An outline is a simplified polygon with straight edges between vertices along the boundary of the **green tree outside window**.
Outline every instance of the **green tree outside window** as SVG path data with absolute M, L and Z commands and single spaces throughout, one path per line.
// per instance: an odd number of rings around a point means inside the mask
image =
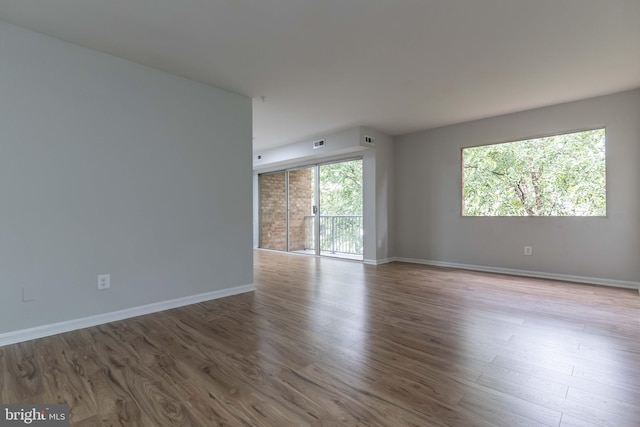
M 463 205 L 462 212 L 464 216 L 606 216 L 606 181 L 605 128 L 587 131 L 463 149 Z

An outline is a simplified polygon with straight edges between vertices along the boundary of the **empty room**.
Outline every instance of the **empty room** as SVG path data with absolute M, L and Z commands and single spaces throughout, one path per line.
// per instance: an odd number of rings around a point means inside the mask
M 0 425 L 101 426 L 637 426 L 640 419 L 640 15 L 639 1 L 387 0 L 222 0 L 146 1 L 2 0 L 0 8 Z

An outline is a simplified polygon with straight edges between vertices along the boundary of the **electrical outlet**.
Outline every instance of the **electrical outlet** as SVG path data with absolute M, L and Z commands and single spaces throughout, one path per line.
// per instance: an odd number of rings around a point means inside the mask
M 98 289 L 100 290 L 109 289 L 110 287 L 110 274 L 101 274 L 99 275 L 98 276 Z
M 524 246 L 524 255 L 531 256 L 532 254 L 532 246 Z

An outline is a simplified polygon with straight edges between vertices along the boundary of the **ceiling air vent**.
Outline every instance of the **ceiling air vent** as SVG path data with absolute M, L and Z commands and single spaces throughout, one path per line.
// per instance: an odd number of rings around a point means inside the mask
M 373 146 L 375 145 L 375 141 L 373 137 L 364 135 L 364 144 L 369 146 Z
M 325 147 L 325 143 L 326 144 L 324 139 L 320 140 L 318 140 L 313 142 L 313 149 L 317 149 Z

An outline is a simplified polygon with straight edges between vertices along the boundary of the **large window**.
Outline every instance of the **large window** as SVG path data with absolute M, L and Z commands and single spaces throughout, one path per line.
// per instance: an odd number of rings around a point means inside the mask
M 606 185 L 605 128 L 580 132 L 564 134 L 505 143 L 466 148 L 462 149 L 463 179 L 463 191 L 462 212 L 463 216 L 606 216 Z

